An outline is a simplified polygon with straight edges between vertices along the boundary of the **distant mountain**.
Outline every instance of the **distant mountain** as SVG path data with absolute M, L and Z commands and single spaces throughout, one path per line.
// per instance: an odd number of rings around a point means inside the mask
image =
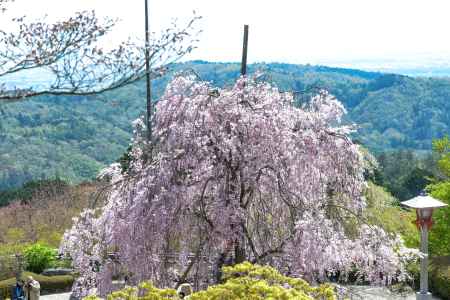
M 51 177 L 59 177 L 77 182 L 94 177 L 100 168 L 114 161 L 126 150 L 131 138 L 131 121 L 145 111 L 145 90 L 143 81 L 118 90 L 91 97 L 63 97 L 47 96 L 16 103 L 5 103 L 0 105 L 0 189 L 17 186 L 29 180 Z M 450 80 L 443 78 L 419 78 L 349 69 L 307 65 L 273 64 L 254 64 L 249 66 L 250 75 L 258 70 L 263 72 L 266 80 L 273 82 L 282 90 L 308 91 L 313 87 L 327 89 L 343 102 L 348 111 L 346 121 L 359 124 L 360 129 L 354 138 L 370 149 L 377 152 L 392 149 L 430 150 L 432 139 L 450 133 Z M 236 63 L 208 63 L 201 60 L 173 65 L 173 72 L 191 70 L 195 71 L 201 79 L 211 81 L 219 86 L 230 85 L 239 75 L 240 65 Z M 152 82 L 156 99 L 160 96 L 172 74 Z
M 323 60 L 320 64 L 340 67 L 357 69 L 387 73 L 392 73 L 418 77 L 450 77 L 450 53 L 422 53 L 399 56 L 390 56 L 392 57 L 383 56 L 383 58 L 368 58 L 332 60 Z

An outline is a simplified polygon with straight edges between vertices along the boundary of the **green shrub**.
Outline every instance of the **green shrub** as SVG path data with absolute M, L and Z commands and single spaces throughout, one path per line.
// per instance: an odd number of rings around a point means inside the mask
M 450 256 L 442 257 L 436 257 L 432 258 L 429 268 L 429 284 L 430 290 L 434 296 L 440 297 L 442 299 L 450 299 Z M 408 265 L 408 272 L 412 275 L 413 279 L 411 285 L 414 290 L 419 290 L 420 282 L 420 267 L 419 262 L 415 262 Z
M 193 294 L 190 299 L 195 300 L 211 299 L 227 299 L 231 300 L 246 299 L 315 299 L 325 299 L 330 300 L 336 297 L 332 285 L 321 285 L 317 287 L 312 287 L 305 281 L 301 279 L 288 277 L 281 274 L 275 269 L 271 267 L 255 265 L 247 262 L 230 267 L 223 267 L 223 277 L 226 283 L 210 287 L 206 290 Z M 224 298 L 223 295 L 228 295 Z
M 433 212 L 433 226 L 429 234 L 429 245 L 430 253 L 437 256 L 443 256 L 450 255 L 450 180 L 448 180 L 427 186 L 432 196 L 449 205 L 448 206 L 437 209 Z
M 7 279 L 14 276 L 16 268 L 16 260 L 14 256 L 17 253 L 22 253 L 24 248 L 26 247 L 26 244 L 6 243 L 0 244 L 0 281 Z
M 443 299 L 450 299 L 450 255 L 445 257 L 439 257 L 433 258 L 432 263 L 430 270 L 430 289 L 435 295 L 440 297 Z
M 46 246 L 38 243 L 25 248 L 24 253 L 25 260 L 26 264 L 26 270 L 36 273 L 42 273 L 43 270 L 49 267 L 51 267 L 56 258 L 57 253 L 55 249 Z
M 41 294 L 51 294 L 70 291 L 73 283 L 73 277 L 69 275 L 59 276 L 45 276 L 29 272 L 24 272 L 21 279 L 26 280 L 28 276 L 31 276 L 39 282 L 41 287 Z M 6 299 L 7 297 L 11 297 L 11 291 L 16 282 L 15 278 L 10 278 L 0 282 L 0 299 Z
M 54 268 L 59 269 L 57 268 L 67 269 L 71 269 L 72 267 L 72 260 L 68 258 L 60 258 L 62 259 L 58 259 L 53 262 L 51 267 Z
M 270 299 L 274 300 L 278 299 L 283 300 L 310 300 L 314 299 L 331 300 L 336 299 L 336 295 L 332 286 L 327 284 L 316 287 L 312 287 L 305 281 L 301 279 L 287 277 L 281 274 L 272 267 L 255 265 L 246 262 L 232 267 L 224 267 L 223 272 L 224 284 L 210 286 L 207 290 L 196 292 L 189 296 L 189 300 L 257 300 Z M 165 300 L 170 299 L 175 300 L 179 299 L 174 289 L 157 289 L 150 283 L 142 283 L 139 288 L 144 291 L 144 296 L 137 296 L 138 292 L 138 288 L 126 288 L 108 295 L 107 300 Z M 86 300 L 99 300 L 96 296 L 91 296 L 83 299 Z
M 433 140 L 433 152 L 438 155 L 439 159 L 437 163 L 439 170 L 444 177 L 430 185 L 427 188 L 431 195 L 449 205 L 438 209 L 433 213 L 433 218 L 434 224 L 429 236 L 429 247 L 431 255 L 440 256 L 450 256 L 450 139 L 448 135 L 440 139 Z
M 159 289 L 155 287 L 149 282 L 145 282 L 140 284 L 138 288 L 136 287 L 127 287 L 121 290 L 114 292 L 107 296 L 107 300 L 166 300 L 170 299 L 175 300 L 179 300 L 177 293 L 174 289 Z M 96 296 L 95 296 L 88 296 L 82 300 L 102 300 Z M 143 291 L 144 295 L 137 297 L 139 290 Z

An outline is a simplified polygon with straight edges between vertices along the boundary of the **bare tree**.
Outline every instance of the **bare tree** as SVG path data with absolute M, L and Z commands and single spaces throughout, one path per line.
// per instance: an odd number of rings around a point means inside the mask
M 134 42 L 130 40 L 121 43 L 113 49 L 104 49 L 101 45 L 101 38 L 111 32 L 117 21 L 109 18 L 99 19 L 93 10 L 78 13 L 67 19 L 53 23 L 49 23 L 44 20 L 30 22 L 24 17 L 16 18 L 12 20 L 18 29 L 13 32 L 6 32 L 0 29 L 0 101 L 14 101 L 33 96 L 46 94 L 63 95 L 88 95 L 118 88 L 136 81 L 145 76 L 145 63 L 144 54 L 147 46 L 148 47 L 152 78 L 157 77 L 164 73 L 167 65 L 176 61 L 190 52 L 195 48 L 196 38 L 194 23 L 201 17 L 194 15 L 185 26 L 180 27 L 174 22 L 159 35 L 154 34 L 147 45 L 143 42 Z M 37 69 L 49 74 L 50 82 L 39 87 L 33 86 L 19 87 L 8 83 L 8 79 L 22 72 Z M 0 0 L 0 12 L 5 11 L 8 0 Z
M 5 3 L 10 2 L 12 2 L 12 0 L 0 0 L 0 12 L 4 12 L 6 11 L 6 7 Z

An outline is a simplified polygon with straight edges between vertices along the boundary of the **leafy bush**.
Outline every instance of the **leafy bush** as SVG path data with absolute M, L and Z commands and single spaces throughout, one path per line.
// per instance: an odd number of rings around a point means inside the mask
M 24 244 L 18 244 L 4 243 L 0 245 L 0 281 L 14 276 L 16 268 L 16 260 L 14 256 L 17 253 L 22 253 L 23 249 L 28 245 Z
M 439 157 L 437 164 L 438 167 L 443 176 L 440 181 L 435 182 L 427 187 L 432 196 L 449 205 L 448 206 L 437 209 L 433 212 L 433 219 L 434 223 L 431 232 L 430 230 L 429 240 L 430 254 L 436 256 L 450 256 L 450 140 L 448 136 L 433 141 L 433 150 Z
M 429 190 L 432 196 L 438 199 L 443 202 L 448 204 L 448 206 L 437 209 L 433 212 L 433 221 L 434 223 L 429 235 L 429 240 L 430 254 L 440 256 L 450 255 L 450 180 L 445 181 L 441 182 L 428 186 Z
M 434 257 L 431 259 L 431 263 L 428 269 L 429 275 L 429 284 L 430 290 L 434 296 L 440 297 L 442 299 L 450 299 L 450 256 L 442 256 L 440 257 Z M 419 262 L 414 262 L 416 263 L 412 263 L 408 266 L 408 270 L 413 278 L 411 285 L 414 290 L 418 290 L 420 285 L 420 267 Z
M 27 270 L 36 273 L 42 273 L 43 270 L 49 267 L 51 267 L 56 258 L 57 253 L 55 249 L 46 246 L 38 243 L 36 243 L 24 249 L 24 254 L 26 265 Z
M 228 300 L 249 299 L 255 300 L 264 299 L 294 299 L 298 300 L 317 299 L 324 299 L 329 300 L 337 298 L 331 285 L 321 285 L 318 287 L 312 287 L 305 281 L 301 279 L 287 277 L 281 274 L 272 267 L 253 265 L 247 262 L 230 267 L 223 267 L 225 283 L 209 287 L 206 291 L 201 291 L 193 294 L 189 300 L 224 299 Z
M 107 296 L 107 300 L 165 300 L 170 299 L 175 300 L 179 300 L 177 293 L 174 289 L 159 289 L 155 287 L 149 282 L 145 282 L 141 284 L 140 283 L 139 288 L 135 287 L 127 287 L 119 291 L 114 292 Z M 101 298 L 94 296 L 88 296 L 82 300 L 100 300 Z M 144 295 L 139 297 L 138 292 L 139 290 L 143 291 Z
M 272 267 L 255 265 L 246 262 L 232 267 L 224 267 L 223 271 L 225 283 L 211 286 L 207 290 L 196 292 L 189 296 L 189 300 L 261 300 L 265 299 L 302 300 L 320 299 L 327 300 L 337 299 L 332 285 L 321 285 L 318 287 L 312 287 L 305 281 L 301 279 L 287 277 L 281 274 Z M 129 287 L 111 294 L 106 298 L 109 300 L 149 300 L 180 299 L 174 289 L 160 289 L 156 288 L 150 283 L 142 283 L 139 288 Z M 96 296 L 85 297 L 84 300 L 99 300 Z M 137 296 L 139 289 L 143 291 L 144 296 Z
M 431 279 L 430 286 L 433 293 L 434 294 L 442 298 L 443 299 L 450 299 L 450 266 L 446 266 L 448 267 L 437 268 L 432 272 L 430 277 Z
M 72 267 L 72 260 L 69 258 L 65 258 L 65 257 L 63 258 L 59 258 L 53 262 L 51 266 L 52 268 L 61 269 L 71 269 Z
M 51 294 L 70 291 L 73 283 L 73 277 L 69 275 L 59 276 L 44 276 L 37 274 L 29 272 L 24 272 L 21 279 L 26 280 L 27 276 L 31 276 L 39 282 L 41 287 L 41 294 Z M 6 299 L 7 297 L 11 297 L 11 291 L 16 282 L 14 277 L 0 282 L 0 299 Z
M 435 295 L 440 297 L 443 299 L 450 299 L 450 256 L 442 256 L 440 257 L 436 257 L 432 258 L 432 262 L 431 264 L 429 280 L 430 285 L 430 289 Z

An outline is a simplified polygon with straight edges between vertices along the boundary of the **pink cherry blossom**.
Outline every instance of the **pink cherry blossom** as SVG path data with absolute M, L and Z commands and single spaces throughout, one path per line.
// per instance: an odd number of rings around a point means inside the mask
M 154 141 L 150 144 L 143 139 L 144 122 L 137 120 L 130 170 L 124 175 L 116 165 L 101 173 L 110 179 L 112 185 L 106 205 L 98 211 L 86 211 L 65 235 L 61 250 L 72 257 L 74 265 L 81 275 L 75 285 L 77 295 L 86 295 L 96 290 L 103 295 L 113 289 L 112 279 L 117 273 L 126 274 L 130 284 L 149 279 L 159 286 L 174 286 L 174 280 L 194 282 L 197 289 L 218 280 L 221 265 L 246 260 L 274 265 L 284 272 L 302 276 L 312 281 L 320 281 L 334 275 L 344 278 L 356 270 L 357 277 L 371 282 L 385 284 L 406 276 L 398 250 L 404 248 L 400 239 L 390 236 L 378 227 L 361 226 L 348 234 L 342 216 L 361 216 L 366 206 L 362 193 L 366 184 L 363 175 L 365 162 L 362 153 L 349 137 L 354 127 L 339 125 L 345 110 L 342 104 L 325 91 L 312 98 L 310 103 L 302 107 L 295 107 L 292 94 L 281 92 L 274 86 L 241 77 L 232 88 L 219 89 L 190 77 L 175 77 L 157 104 L 154 121 Z

